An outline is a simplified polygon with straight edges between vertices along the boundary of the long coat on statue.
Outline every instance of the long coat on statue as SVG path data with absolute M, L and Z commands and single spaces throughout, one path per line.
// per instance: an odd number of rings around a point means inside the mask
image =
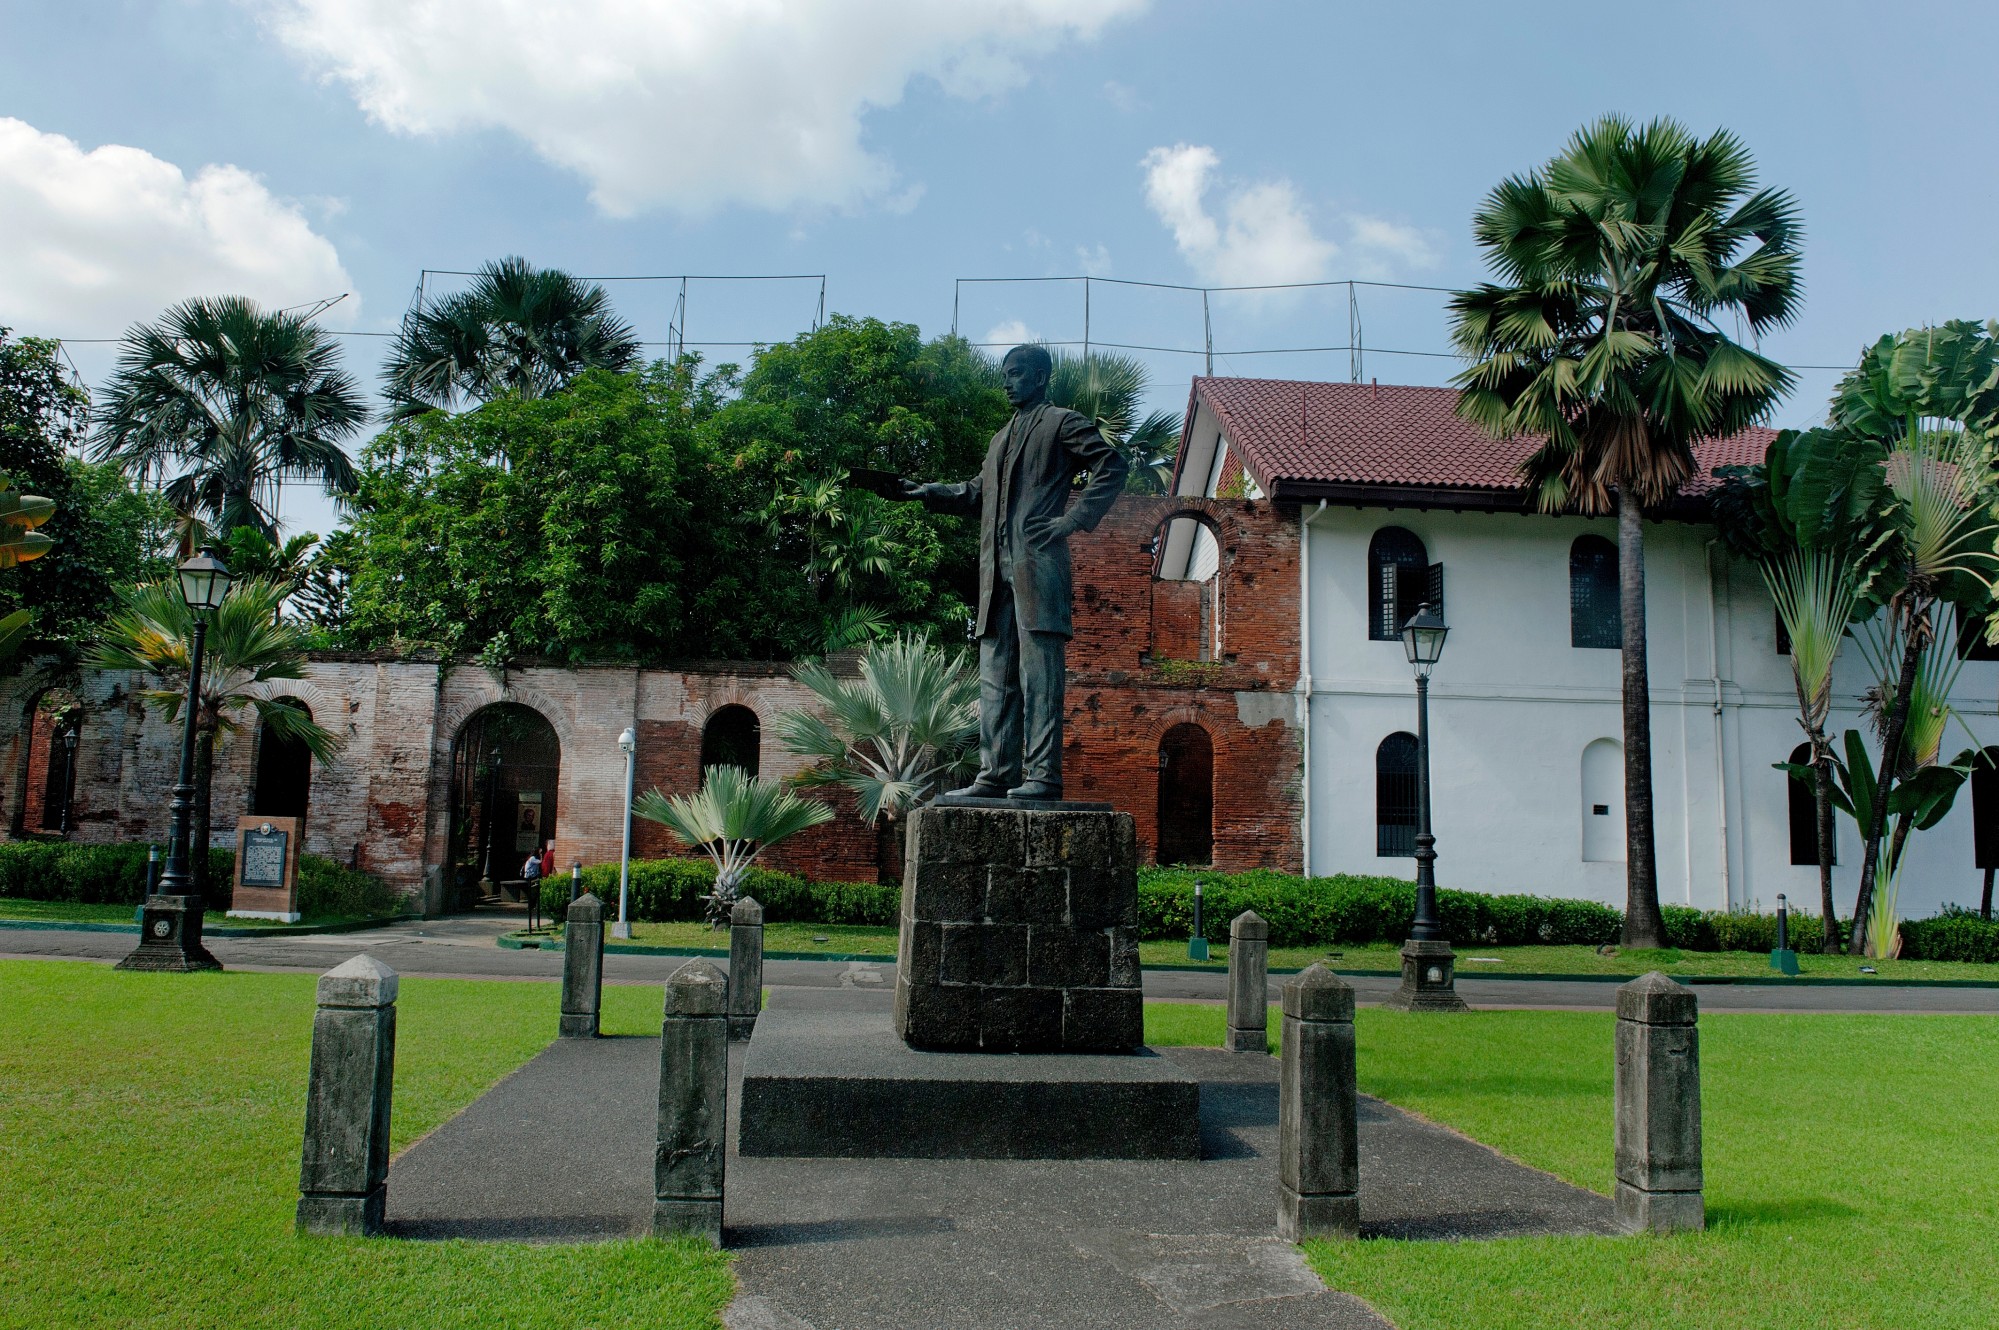
M 1019 626 L 1026 631 L 1072 635 L 1072 575 L 1066 538 L 1049 539 L 1048 527 L 1066 511 L 1079 530 L 1094 530 L 1122 490 L 1128 464 L 1093 421 L 1074 411 L 1044 403 L 1017 413 L 992 439 L 979 477 L 967 483 L 937 486 L 926 505 L 935 511 L 980 517 L 980 587 L 976 633 L 983 637 L 993 630 L 991 608 L 996 571 L 1003 560 L 1010 570 Z M 1090 475 L 1072 510 L 1068 508 L 1073 477 L 1084 470 Z

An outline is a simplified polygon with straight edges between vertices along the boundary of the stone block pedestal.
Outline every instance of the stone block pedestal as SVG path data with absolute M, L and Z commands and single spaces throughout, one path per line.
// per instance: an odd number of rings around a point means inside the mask
M 1137 946 L 1136 845 L 1131 816 L 1106 810 L 1053 807 L 994 800 L 968 804 L 936 804 L 911 813 L 907 834 L 893 1028 L 914 1048 L 995 1052 L 1125 1052 L 1142 1043 L 1142 997 Z
M 1400 987 L 1381 1001 L 1383 1007 L 1414 1011 L 1464 1012 L 1470 1009 L 1455 990 L 1455 960 L 1453 948 L 1447 940 L 1409 940 L 1404 942 L 1401 952 L 1402 981 Z

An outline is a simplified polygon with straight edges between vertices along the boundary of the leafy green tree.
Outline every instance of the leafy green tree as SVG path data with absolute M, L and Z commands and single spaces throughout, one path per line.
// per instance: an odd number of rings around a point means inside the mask
M 703 898 L 711 927 L 724 927 L 738 898 L 743 875 L 763 851 L 797 833 L 832 820 L 833 810 L 824 802 L 802 797 L 775 778 L 753 777 L 739 767 L 724 764 L 707 768 L 701 787 L 691 795 L 668 796 L 656 788 L 637 796 L 632 812 L 667 827 L 684 844 L 706 851 L 718 870 L 712 892 Z
M 157 323 L 136 325 L 125 336 L 97 432 L 97 457 L 118 463 L 129 474 L 179 467 L 162 491 L 180 513 L 203 518 L 220 533 L 245 525 L 275 537 L 277 488 L 288 479 L 322 484 L 330 494 L 351 495 L 357 478 L 342 443 L 366 421 L 368 412 L 355 381 L 340 366 L 340 348 L 315 324 L 299 313 L 264 310 L 247 298 L 227 296 L 192 300 L 168 309 Z
M 948 652 L 915 635 L 900 635 L 864 650 L 858 678 L 839 678 L 820 661 L 796 665 L 792 675 L 814 693 L 819 709 L 786 711 L 776 719 L 776 731 L 788 751 L 812 760 L 800 783 L 844 787 L 856 796 L 860 819 L 871 824 L 897 820 L 955 777 L 968 777 L 977 733 L 978 679 L 961 652 Z
M 1731 548 L 1754 562 L 1770 592 L 1791 647 L 1790 655 L 1801 724 L 1809 742 L 1809 763 L 1778 765 L 1813 786 L 1824 946 L 1829 953 L 1842 947 L 1832 886 L 1836 760 L 1825 728 L 1831 705 L 1833 666 L 1850 627 L 1870 607 L 1869 588 L 1887 573 L 1883 562 L 1889 537 L 1886 451 L 1875 441 L 1833 429 L 1779 432 L 1759 465 L 1725 469 L 1715 504 L 1718 527 Z
M 303 709 L 277 699 L 273 684 L 306 678 L 310 640 L 305 629 L 278 616 L 286 592 L 279 584 L 248 579 L 235 585 L 209 622 L 196 712 L 195 783 L 191 843 L 198 850 L 210 843 L 212 777 L 217 739 L 236 730 L 251 713 L 277 737 L 304 745 L 315 758 L 329 762 L 341 748 L 340 738 L 311 719 Z M 160 685 L 143 695 L 171 721 L 179 718 L 187 691 L 193 620 L 176 581 L 169 579 L 130 588 L 102 630 L 88 662 L 97 668 L 151 673 Z M 211 888 L 206 854 L 193 854 L 194 889 L 206 894 Z
M 411 312 L 384 368 L 385 392 L 398 419 L 435 409 L 451 410 L 504 397 L 543 398 L 562 390 L 588 369 L 620 371 L 636 368 L 642 347 L 634 331 L 616 315 L 606 290 L 555 269 L 539 269 L 517 256 L 483 264 L 468 289 Z
M 1622 624 L 1622 680 L 1627 839 L 1626 946 L 1661 947 L 1668 941 L 1657 894 L 1644 598 L 1643 512 L 1667 499 L 1692 472 L 1695 441 L 1731 434 L 1764 419 L 1793 381 L 1788 370 L 1729 337 L 1720 324 L 1732 316 L 1756 334 L 1788 323 L 1799 304 L 1799 227 L 1792 199 L 1781 191 L 1754 191 L 1754 163 L 1740 141 L 1724 130 L 1702 140 L 1667 119 L 1640 126 L 1608 116 L 1578 132 L 1558 157 L 1495 188 L 1474 217 L 1475 235 L 1498 279 L 1452 297 L 1454 344 L 1472 364 L 1458 376 L 1461 414 L 1498 439 L 1526 436 L 1542 440 L 1523 467 L 1523 478 L 1543 511 L 1617 512 Z
M 1048 400 L 1093 419 L 1110 442 L 1125 454 L 1128 465 L 1126 489 L 1133 492 L 1162 493 L 1170 481 L 1180 444 L 1181 417 L 1171 412 L 1156 411 L 1140 416 L 1151 382 L 1144 363 L 1125 355 L 1095 352 L 1083 356 L 1056 352 Z

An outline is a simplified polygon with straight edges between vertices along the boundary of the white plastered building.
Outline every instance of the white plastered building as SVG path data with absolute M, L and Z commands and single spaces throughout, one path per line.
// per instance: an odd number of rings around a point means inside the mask
M 1305 870 L 1413 876 L 1415 686 L 1395 625 L 1440 589 L 1450 634 L 1430 687 L 1432 802 L 1440 885 L 1491 892 L 1526 892 L 1623 904 L 1625 882 L 1615 520 L 1534 513 L 1516 482 L 1529 440 L 1494 442 L 1455 415 L 1456 392 L 1446 389 L 1197 377 L 1190 397 L 1175 492 L 1270 499 L 1306 532 L 1297 596 L 1301 666 L 1295 692 L 1305 736 L 1301 797 Z M 1773 605 L 1755 568 L 1725 552 L 1707 514 L 1714 467 L 1759 461 L 1771 432 L 1756 430 L 1699 448 L 1699 474 L 1660 519 L 1646 522 L 1646 590 L 1657 870 L 1662 903 L 1772 911 L 1781 892 L 1804 914 L 1817 914 L 1819 893 L 1809 795 L 1771 765 L 1791 758 L 1802 739 L 1788 655 L 1781 653 Z M 1903 917 L 1926 917 L 1947 902 L 1977 906 L 1987 865 L 1999 860 L 1999 782 L 1977 779 L 1938 827 L 1913 836 L 1900 891 Z M 1945 737 L 1944 754 L 1999 743 L 1999 660 L 1966 659 L 1951 696 L 1964 723 Z M 1870 678 L 1860 651 L 1850 644 L 1837 663 L 1832 731 L 1862 727 L 1860 695 Z M 1839 814 L 1835 902 L 1851 910 L 1861 843 L 1851 820 Z M 1189 524 L 1161 559 L 1198 578 L 1217 555 L 1205 530 Z

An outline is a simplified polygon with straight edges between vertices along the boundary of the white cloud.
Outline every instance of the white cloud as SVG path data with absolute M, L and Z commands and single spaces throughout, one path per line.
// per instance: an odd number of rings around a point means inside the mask
M 1000 352 L 1017 345 L 1035 343 L 1043 339 L 1018 318 L 1001 322 L 987 331 L 979 343 L 991 351 Z
M 1080 271 L 1087 276 L 1096 277 L 1108 276 L 1112 271 L 1112 262 L 1110 253 L 1106 245 L 1099 243 L 1093 247 L 1077 246 L 1076 253 Z
M 115 335 L 136 321 L 153 319 L 166 305 L 198 295 L 243 294 L 271 306 L 292 305 L 354 290 L 332 243 L 314 231 L 297 205 L 273 196 L 255 176 L 233 165 L 203 165 L 190 180 L 179 167 L 137 148 L 108 144 L 87 152 L 67 137 L 43 133 L 17 119 L 0 118 L 0 279 L 0 322 L 23 332 L 85 337 Z M 329 312 L 329 320 L 348 326 L 358 313 L 358 299 L 350 298 Z
M 1434 238 L 1417 229 L 1369 215 L 1351 214 L 1336 219 L 1346 243 L 1319 232 L 1292 182 L 1282 178 L 1217 187 L 1218 154 L 1209 146 L 1183 143 L 1151 150 L 1141 162 L 1148 205 L 1172 233 L 1178 250 L 1202 281 L 1218 285 L 1259 285 L 1327 280 L 1333 259 L 1347 253 L 1351 277 L 1380 278 L 1399 270 L 1434 266 L 1437 260 Z M 1221 194 L 1220 217 L 1210 208 L 1210 194 Z
M 1150 109 L 1150 104 L 1143 99 L 1135 88 L 1115 80 L 1108 80 L 1103 84 L 1102 95 L 1115 109 L 1127 114 Z
M 896 195 L 896 170 L 861 142 L 865 112 L 897 103 L 913 79 L 929 78 L 954 97 L 987 97 L 1027 81 L 1026 59 L 1095 35 L 1111 20 L 1143 10 L 1148 0 L 784 0 L 566 0 L 245 0 L 264 11 L 279 37 L 323 74 L 346 85 L 368 116 L 396 133 L 439 134 L 497 128 L 518 135 L 545 159 L 583 177 L 600 209 L 619 217 L 657 206 L 692 214 L 727 205 L 853 208 Z

